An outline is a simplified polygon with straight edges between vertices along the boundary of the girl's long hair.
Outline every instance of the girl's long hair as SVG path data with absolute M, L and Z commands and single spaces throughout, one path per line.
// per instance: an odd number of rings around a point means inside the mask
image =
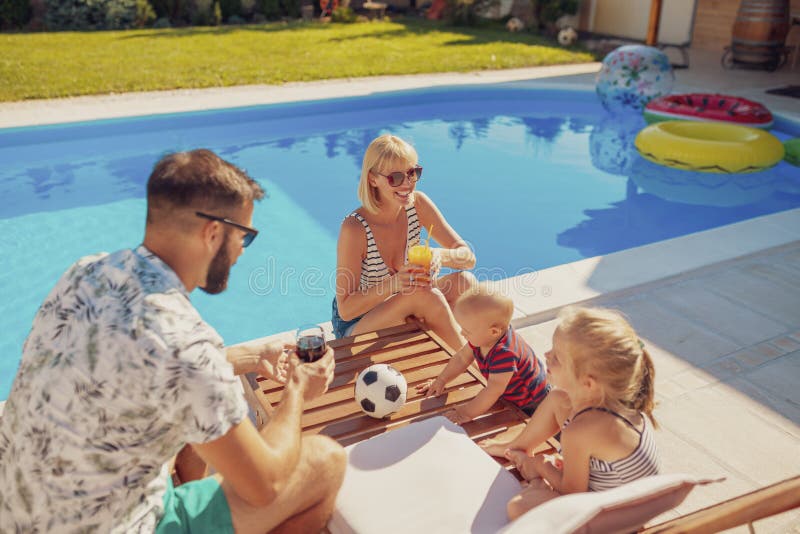
M 613 310 L 600 308 L 568 307 L 559 314 L 559 330 L 566 336 L 574 350 L 569 354 L 576 377 L 591 375 L 601 387 L 604 395 L 603 403 L 617 412 L 621 408 L 644 413 L 657 428 L 653 413 L 655 405 L 654 394 L 655 370 L 651 357 L 633 328 L 621 313 Z

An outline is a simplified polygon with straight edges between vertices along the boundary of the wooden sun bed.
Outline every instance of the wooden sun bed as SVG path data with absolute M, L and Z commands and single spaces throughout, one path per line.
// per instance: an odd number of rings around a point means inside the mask
M 336 367 L 333 381 L 326 394 L 306 405 L 302 420 L 303 434 L 326 434 L 345 446 L 350 445 L 379 434 L 391 431 L 412 422 L 439 415 L 457 405 L 470 401 L 487 383 L 474 364 L 464 373 L 448 385 L 445 394 L 434 398 L 424 398 L 415 391 L 415 386 L 439 375 L 454 352 L 443 340 L 416 321 L 411 323 L 336 340 L 330 343 L 335 352 Z M 404 374 L 408 384 L 407 400 L 403 408 L 388 418 L 379 420 L 365 415 L 354 400 L 354 383 L 359 372 L 373 363 L 388 363 Z M 474 441 L 496 436 L 507 431 L 518 432 L 526 422 L 527 416 L 514 406 L 501 400 L 492 407 L 487 414 L 461 426 Z M 274 405 L 280 401 L 283 386 L 265 378 L 249 375 L 246 381 L 246 393 L 251 406 L 256 412 L 258 424 L 262 425 L 268 420 Z M 554 448 L 546 443 L 537 452 L 550 452 Z M 507 461 L 497 458 L 498 462 L 510 469 Z
M 800 507 L 800 475 L 779 482 L 710 506 L 705 508 L 647 528 L 639 531 L 643 534 L 709 533 L 733 528 L 737 526 L 747 524 L 753 532 L 752 523 L 761 519 L 788 511 Z

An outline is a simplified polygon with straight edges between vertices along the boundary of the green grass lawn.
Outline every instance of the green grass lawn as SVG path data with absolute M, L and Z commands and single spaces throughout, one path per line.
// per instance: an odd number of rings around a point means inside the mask
M 213 87 L 263 83 L 267 84 L 358 76 L 495 69 L 586 62 L 595 60 L 592 55 L 582 50 L 561 48 L 554 42 L 528 34 L 512 34 L 499 27 L 481 28 L 450 27 L 424 20 L 407 18 L 391 21 L 351 24 L 291 23 L 223 27 L 92 32 L 28 33 L 0 33 L 0 101 L 151 90 Z

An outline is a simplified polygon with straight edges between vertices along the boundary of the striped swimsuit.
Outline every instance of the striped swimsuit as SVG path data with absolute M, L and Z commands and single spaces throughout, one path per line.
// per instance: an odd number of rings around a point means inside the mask
M 369 224 L 363 216 L 354 211 L 346 217 L 353 217 L 361 223 L 365 231 L 367 243 L 367 253 L 361 264 L 361 269 L 359 283 L 360 289 L 364 290 L 377 284 L 393 273 L 385 262 L 379 251 Z M 420 225 L 414 204 L 406 208 L 407 224 L 407 235 L 405 251 L 405 258 L 407 262 L 408 249 L 420 242 Z M 349 335 L 352 328 L 361 318 L 361 316 L 348 321 L 343 320 L 339 314 L 337 300 L 334 296 L 332 307 L 332 321 L 334 332 L 337 338 Z
M 647 417 L 642 414 L 644 425 L 641 431 L 627 419 L 614 411 L 601 407 L 589 407 L 580 411 L 562 424 L 562 430 L 581 414 L 590 410 L 602 411 L 618 417 L 639 435 L 639 442 L 635 450 L 625 458 L 609 462 L 592 457 L 590 457 L 589 482 L 588 491 L 601 491 L 611 489 L 644 477 L 655 475 L 659 473 L 659 458 L 650 421 Z

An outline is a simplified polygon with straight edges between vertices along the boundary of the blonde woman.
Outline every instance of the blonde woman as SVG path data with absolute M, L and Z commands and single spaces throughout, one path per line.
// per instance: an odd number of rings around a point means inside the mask
M 358 191 L 361 206 L 345 218 L 341 226 L 337 250 L 336 295 L 333 304 L 333 327 L 337 337 L 353 335 L 403 323 L 409 315 L 420 319 L 456 350 L 465 344 L 451 310 L 452 303 L 475 283 L 474 275 L 462 270 L 474 267 L 476 257 L 466 243 L 447 222 L 432 200 L 416 188 L 422 172 L 415 149 L 401 138 L 387 134 L 374 139 L 365 152 Z M 420 229 L 432 227 L 438 248 L 434 248 L 433 266 L 430 272 L 408 263 L 408 249 L 420 241 Z M 436 276 L 440 266 L 461 270 L 443 277 Z

